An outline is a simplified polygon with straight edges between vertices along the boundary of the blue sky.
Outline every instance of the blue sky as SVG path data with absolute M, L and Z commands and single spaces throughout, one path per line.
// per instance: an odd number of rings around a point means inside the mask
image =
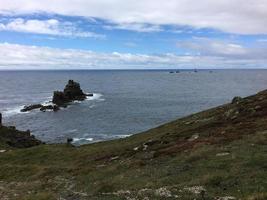
M 28 20 L 37 20 L 41 22 L 53 19 L 53 20 L 57 20 L 62 23 L 70 22 L 80 31 L 84 33 L 92 32 L 96 34 L 96 36 L 89 37 L 83 36 L 75 36 L 75 32 L 73 35 L 63 36 L 59 34 L 37 33 L 33 30 L 24 31 L 20 30 L 2 30 L 0 33 L 0 42 L 16 43 L 26 45 L 47 46 L 61 48 L 68 48 L 88 50 L 92 50 L 98 52 L 112 52 L 117 51 L 123 53 L 146 53 L 150 54 L 171 53 L 175 53 L 182 54 L 186 53 L 186 50 L 177 47 L 176 43 L 180 41 L 189 40 L 195 37 L 204 37 L 220 39 L 227 39 L 229 35 L 222 32 L 206 28 L 200 29 L 195 29 L 192 27 L 187 26 L 165 25 L 158 26 L 153 29 L 153 25 L 146 25 L 147 29 L 145 28 L 138 30 L 119 29 L 115 29 L 116 25 L 100 19 L 89 19 L 81 17 L 76 17 L 53 15 L 19 15 L 14 17 L 1 16 L 0 23 L 7 24 L 18 19 L 22 19 L 24 23 Z M 240 41 L 245 40 L 245 37 L 239 38 Z M 152 26 L 151 30 L 148 29 Z
M 1 0 L 0 9 L 0 69 L 104 69 L 111 68 L 122 69 L 201 68 L 267 68 L 267 3 L 263 0 L 250 0 L 245 4 L 240 0 L 231 1 L 225 0 L 212 1 L 208 0 L 203 0 L 198 3 L 191 0 L 171 0 L 167 3 L 161 0 L 147 0 L 137 3 L 132 0 L 125 1 L 119 0 L 110 1 L 106 0 L 93 1 L 80 0 L 78 5 L 74 0 L 43 1 L 23 0 L 15 0 L 11 2 L 6 0 Z

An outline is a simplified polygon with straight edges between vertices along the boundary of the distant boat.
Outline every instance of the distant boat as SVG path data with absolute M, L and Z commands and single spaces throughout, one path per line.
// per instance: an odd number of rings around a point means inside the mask
M 197 73 L 199 71 L 196 69 L 194 69 L 194 72 Z

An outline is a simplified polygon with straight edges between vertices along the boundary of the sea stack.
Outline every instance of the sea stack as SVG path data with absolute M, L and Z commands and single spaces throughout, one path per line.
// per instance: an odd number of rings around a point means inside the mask
M 53 99 L 52 102 L 57 105 L 60 106 L 62 106 L 72 101 L 78 100 L 79 101 L 85 100 L 87 95 L 81 90 L 80 85 L 79 83 L 72 81 L 74 80 L 69 80 L 67 85 L 65 86 L 64 91 L 54 91 Z
M 23 109 L 21 109 L 21 112 L 26 112 L 37 109 L 44 112 L 50 110 L 55 112 L 61 109 L 59 108 L 61 107 L 67 107 L 68 103 L 69 103 L 76 100 L 78 101 L 82 101 L 86 99 L 87 96 L 93 96 L 93 94 L 92 93 L 88 94 L 84 93 L 80 87 L 80 84 L 71 80 L 69 80 L 63 91 L 54 91 L 52 102 L 52 103 L 44 105 L 42 104 L 34 104 L 26 106 L 25 105 Z

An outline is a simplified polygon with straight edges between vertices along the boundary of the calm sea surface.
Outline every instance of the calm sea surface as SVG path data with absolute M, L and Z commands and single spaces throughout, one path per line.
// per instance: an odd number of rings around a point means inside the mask
M 177 118 L 228 102 L 235 96 L 245 96 L 250 95 L 267 88 L 267 70 L 214 70 L 211 74 L 209 70 L 201 70 L 196 73 L 192 71 L 182 71 L 179 73 L 169 73 L 169 71 L 116 71 L 108 70 L 106 71 L 0 71 L 0 110 L 3 114 L 5 124 L 10 125 L 14 125 L 19 129 L 23 130 L 30 129 L 33 134 L 38 138 L 47 142 L 63 142 L 69 137 L 74 138 L 76 143 L 80 144 L 123 137 L 142 131 L 146 130 Z M 58 112 L 45 112 L 35 111 L 27 113 L 20 113 L 19 111 L 24 105 L 47 102 L 52 99 L 53 90 L 62 90 L 69 79 L 73 79 L 79 82 L 83 91 L 94 93 L 94 97 L 88 99 L 82 102 L 74 102 L 69 107 Z

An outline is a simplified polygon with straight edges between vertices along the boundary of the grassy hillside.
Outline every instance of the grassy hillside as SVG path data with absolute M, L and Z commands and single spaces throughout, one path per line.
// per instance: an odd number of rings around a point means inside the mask
M 65 144 L 43 145 L 22 149 L 11 148 L 7 146 L 0 146 L 8 151 L 0 153 L 0 199 L 36 200 L 41 199 L 45 200 L 52 199 L 78 200 L 89 199 L 111 199 L 118 200 L 122 199 L 133 200 L 141 199 L 146 200 L 163 199 L 232 200 L 236 199 L 253 200 L 267 200 L 267 90 L 243 99 L 237 99 L 232 103 L 192 115 L 136 135 L 123 139 L 75 147 Z

